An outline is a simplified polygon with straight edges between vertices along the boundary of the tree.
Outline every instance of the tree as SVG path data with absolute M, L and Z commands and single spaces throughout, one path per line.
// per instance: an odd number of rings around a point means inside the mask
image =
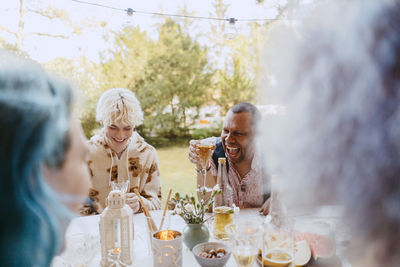
M 232 71 L 226 71 L 220 70 L 218 74 L 219 74 L 219 78 L 216 86 L 219 90 L 219 96 L 215 98 L 216 103 L 221 106 L 221 112 L 226 113 L 230 107 L 240 102 L 253 102 L 255 98 L 256 94 L 256 88 L 254 80 L 249 77 L 240 58 L 232 57 Z
M 60 77 L 67 79 L 73 83 L 73 84 L 79 91 L 78 99 L 83 96 L 82 101 L 78 101 L 77 112 L 86 136 L 89 138 L 93 135 L 93 130 L 99 127 L 95 120 L 95 112 L 97 101 L 101 93 L 100 88 L 102 78 L 101 77 L 101 70 L 98 64 L 91 61 L 84 57 L 79 57 L 71 59 L 61 58 L 57 58 L 51 61 L 44 63 L 43 65 L 46 70 L 56 73 Z
M 8 42 L 5 39 L 1 38 L 0 39 L 0 48 L 10 51 L 14 53 L 23 57 L 27 58 L 29 57 L 25 52 L 20 50 L 16 45 Z
M 148 36 L 146 32 L 141 31 L 139 27 L 126 27 L 121 31 L 113 32 L 111 37 L 114 43 L 112 48 L 102 54 L 101 59 L 102 74 L 104 79 L 104 82 L 102 86 L 103 91 L 107 89 L 116 87 L 129 88 L 133 89 L 138 87 L 143 82 L 148 60 L 151 56 L 154 50 L 154 41 Z
M 154 47 L 154 51 L 146 66 L 143 85 L 133 89 L 137 94 L 140 99 L 142 106 L 147 117 L 144 126 L 149 135 L 151 130 L 154 134 L 170 138 L 178 137 L 187 133 L 189 127 L 194 123 L 197 113 L 192 114 L 188 112 L 193 109 L 198 110 L 201 106 L 209 101 L 210 97 L 210 83 L 213 72 L 208 68 L 207 50 L 191 38 L 188 34 L 184 34 L 180 26 L 173 20 L 167 19 L 161 27 L 159 31 L 159 37 Z
M 48 37 L 62 39 L 69 39 L 74 35 L 80 35 L 83 31 L 83 26 L 88 27 L 104 27 L 108 24 L 104 21 L 94 21 L 86 20 L 80 24 L 72 21 L 69 16 L 67 11 L 53 7 L 55 4 L 50 4 L 42 0 L 29 1 L 23 0 L 18 0 L 19 4 L 18 9 L 18 25 L 16 30 L 12 30 L 4 26 L 0 25 L 0 30 L 9 34 L 15 38 L 15 42 L 14 44 L 17 50 L 23 51 L 25 47 L 25 39 L 31 36 Z M 49 20 L 49 23 L 55 23 L 59 22 L 63 25 L 67 26 L 68 32 L 63 34 L 56 31 L 56 33 L 50 33 L 41 29 L 42 28 L 40 24 L 33 29 L 29 30 L 26 29 L 26 18 L 31 15 L 40 17 Z
M 167 138 L 175 138 L 186 134 L 190 126 L 194 123 L 194 119 L 197 114 L 190 112 L 199 108 L 210 99 L 209 91 L 211 78 L 213 74 L 208 67 L 207 50 L 189 36 L 183 32 L 180 26 L 174 20 L 168 19 L 158 27 L 159 33 L 158 40 L 154 41 L 138 28 L 132 27 L 126 28 L 122 32 L 113 34 L 115 47 L 103 55 L 103 59 L 101 64 L 104 81 L 103 90 L 112 87 L 121 87 L 128 88 L 136 94 L 141 104 L 145 114 L 144 125 L 138 130 L 147 137 L 157 136 Z
M 259 64 L 259 50 L 258 48 L 260 36 L 259 32 L 255 31 L 256 25 L 250 25 L 250 31 L 245 33 L 238 33 L 233 40 L 226 39 L 225 35 L 226 21 L 218 21 L 212 22 L 211 29 L 211 33 L 209 36 L 209 43 L 214 55 L 219 60 L 214 63 L 218 70 L 213 82 L 214 92 L 213 99 L 215 103 L 221 106 L 222 113 L 224 113 L 234 104 L 245 101 L 250 102 L 254 102 L 256 94 L 256 86 L 257 72 Z M 225 4 L 223 0 L 215 0 L 213 4 L 214 10 L 211 16 L 219 18 L 226 18 L 229 5 Z

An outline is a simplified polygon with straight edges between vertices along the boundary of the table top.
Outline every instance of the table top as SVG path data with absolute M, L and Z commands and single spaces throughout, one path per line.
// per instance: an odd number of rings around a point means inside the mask
M 99 223 L 100 215 L 92 215 L 94 216 L 80 217 L 73 219 L 68 227 L 66 234 L 66 247 L 63 253 L 53 259 L 52 267 L 81 266 L 96 267 L 100 266 L 101 255 L 100 250 Z M 149 245 L 145 215 L 141 213 L 133 215 L 134 227 L 134 262 L 131 266 L 153 266 L 153 260 Z M 178 216 L 168 215 L 165 224 L 168 229 L 177 230 L 181 232 L 185 226 L 183 219 Z M 259 220 L 261 225 L 265 216 L 260 216 L 257 209 L 246 209 L 240 211 L 239 217 L 254 220 Z M 200 266 L 197 262 L 191 251 L 183 244 L 183 266 Z M 155 221 L 157 225 L 160 220 L 163 212 L 159 210 L 150 212 Z M 213 237 L 211 219 L 206 223 L 210 232 L 210 241 L 215 241 Z M 237 266 L 232 255 L 225 266 Z M 351 266 L 346 263 L 341 265 L 344 267 Z M 333 213 L 329 211 L 329 217 Z M 258 266 L 255 261 L 254 266 Z M 321 214 L 316 214 L 321 217 Z

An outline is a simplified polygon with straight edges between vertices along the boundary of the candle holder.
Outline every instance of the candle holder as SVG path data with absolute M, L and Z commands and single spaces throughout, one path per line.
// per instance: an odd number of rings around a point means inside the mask
M 132 264 L 133 258 L 133 220 L 131 208 L 125 204 L 125 195 L 119 190 L 114 190 L 109 193 L 107 200 L 107 207 L 100 216 L 100 222 L 99 226 L 100 228 L 101 250 L 102 257 L 101 262 L 101 267 L 107 267 L 115 265 L 115 261 L 119 262 L 125 265 L 129 265 Z
M 153 266 L 166 267 L 182 267 L 182 235 L 180 232 L 173 230 L 163 230 L 157 232 L 152 235 L 152 240 L 153 262 Z

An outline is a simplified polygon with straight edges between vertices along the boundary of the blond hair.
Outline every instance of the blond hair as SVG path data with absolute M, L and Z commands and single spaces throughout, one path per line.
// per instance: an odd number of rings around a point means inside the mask
M 119 121 L 125 124 L 132 126 L 133 128 L 142 124 L 143 120 L 143 112 L 141 108 L 140 103 L 137 99 L 134 93 L 126 89 L 120 88 L 114 88 L 110 89 L 103 93 L 98 102 L 96 112 L 96 120 L 100 122 L 104 126 L 110 125 L 114 122 Z

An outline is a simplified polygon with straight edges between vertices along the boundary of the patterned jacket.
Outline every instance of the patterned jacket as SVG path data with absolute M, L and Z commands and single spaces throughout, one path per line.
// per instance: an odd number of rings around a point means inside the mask
M 80 214 L 86 215 L 99 214 L 105 207 L 105 201 L 111 189 L 110 181 L 124 180 L 129 179 L 130 183 L 128 192 L 134 192 L 134 188 L 138 188 L 144 203 L 150 210 L 161 209 L 161 182 L 158 158 L 155 148 L 145 142 L 143 138 L 134 131 L 127 148 L 118 160 L 116 153 L 111 150 L 104 140 L 104 134 L 96 135 L 89 140 L 90 154 L 88 164 L 92 180 L 92 187 L 89 193 L 90 203 L 86 203 Z

